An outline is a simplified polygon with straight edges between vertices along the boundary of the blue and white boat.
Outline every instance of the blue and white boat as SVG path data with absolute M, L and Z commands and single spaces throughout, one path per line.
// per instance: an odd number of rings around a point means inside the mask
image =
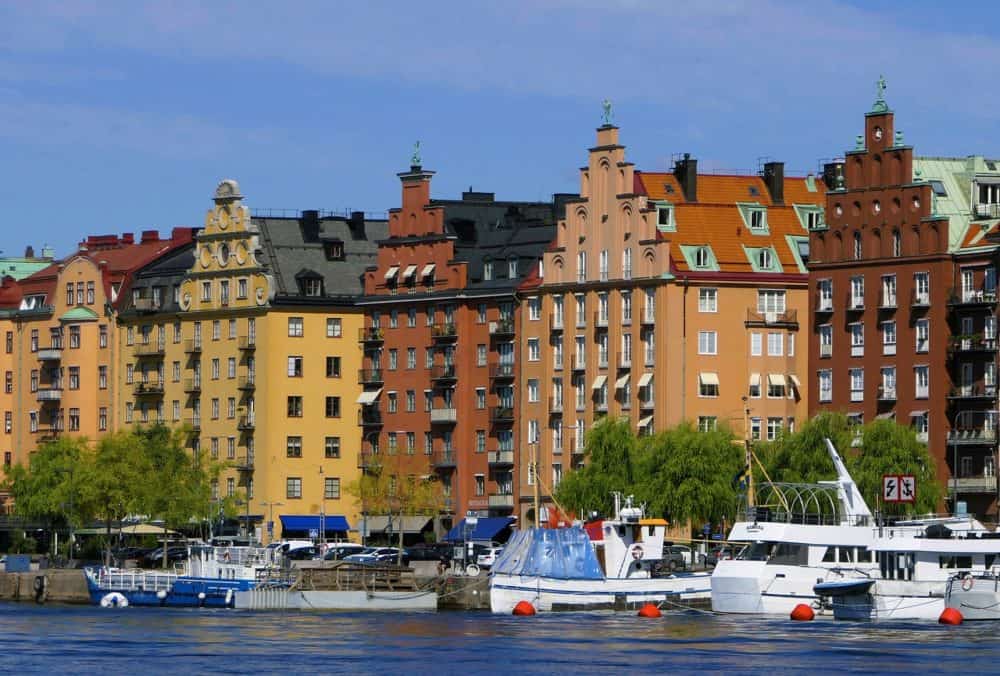
M 235 594 L 240 591 L 248 591 L 263 586 L 288 584 L 281 576 L 280 555 L 275 548 L 191 546 L 187 560 L 179 570 L 126 569 L 99 567 L 84 569 L 91 601 L 105 607 L 143 606 L 228 608 L 234 606 Z

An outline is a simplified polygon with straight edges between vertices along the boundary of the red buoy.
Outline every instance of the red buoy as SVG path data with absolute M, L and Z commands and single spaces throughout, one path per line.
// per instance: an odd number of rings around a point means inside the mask
M 522 600 L 515 605 L 513 609 L 513 616 L 532 616 L 536 614 L 536 610 L 530 602 Z
M 637 614 L 639 617 L 650 618 L 659 618 L 663 615 L 657 605 L 652 603 L 645 603 L 639 610 Z
M 954 608 L 946 607 L 939 617 L 938 623 L 946 625 L 960 625 L 963 621 L 963 617 L 960 611 Z
M 808 604 L 797 604 L 790 614 L 790 618 L 795 621 L 812 621 L 816 615 L 813 610 Z

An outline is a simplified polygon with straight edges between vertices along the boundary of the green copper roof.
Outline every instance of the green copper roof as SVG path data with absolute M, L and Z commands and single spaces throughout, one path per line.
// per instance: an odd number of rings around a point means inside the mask
M 20 280 L 43 269 L 51 264 L 52 260 L 35 260 L 20 258 L 0 258 L 0 277 L 7 276 L 13 277 L 16 280 Z
M 59 319 L 63 322 L 96 321 L 99 317 L 98 314 L 86 307 L 75 307 L 62 315 Z
M 973 184 L 978 179 L 993 182 L 1000 180 L 1000 163 L 976 155 L 963 158 L 929 157 L 913 157 L 914 182 L 941 182 L 935 186 L 944 190 L 944 195 L 934 193 L 932 209 L 935 216 L 947 218 L 949 222 L 948 232 L 949 236 L 948 250 L 953 252 L 959 249 L 973 223 L 972 211 L 975 207 L 971 200 L 973 192 Z M 978 225 L 995 222 L 993 220 L 977 221 Z

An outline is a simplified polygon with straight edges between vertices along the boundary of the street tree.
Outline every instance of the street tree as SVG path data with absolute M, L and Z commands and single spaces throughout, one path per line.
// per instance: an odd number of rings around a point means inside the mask
M 813 483 L 835 479 L 835 470 L 825 444 L 825 439 L 829 438 L 846 462 L 856 430 L 844 413 L 824 412 L 806 421 L 793 433 L 783 433 L 775 441 L 755 444 L 754 451 L 772 481 L 790 483 Z M 763 481 L 759 468 L 755 466 L 753 470 L 756 481 Z
M 106 534 L 105 564 L 110 566 L 111 552 L 111 530 L 113 525 L 120 522 L 129 515 L 142 513 L 147 503 L 148 483 L 157 479 L 148 472 L 148 464 L 143 457 L 144 451 L 142 439 L 131 431 L 121 431 L 101 437 L 97 445 L 94 461 L 90 467 L 86 494 L 94 508 L 95 516 L 104 522 Z
M 613 493 L 632 494 L 635 490 L 633 467 L 638 441 L 627 421 L 605 418 L 599 422 L 586 434 L 584 450 L 585 465 L 566 475 L 554 490 L 556 500 L 567 509 L 581 515 L 586 515 L 593 511 L 611 516 L 614 504 Z
M 936 479 L 935 466 L 925 444 L 917 439 L 914 429 L 891 420 L 876 420 L 864 427 L 861 439 L 860 453 L 848 454 L 847 466 L 864 498 L 873 508 L 882 494 L 883 474 L 914 475 L 917 487 L 915 504 L 901 503 L 883 504 L 881 508 L 884 512 L 898 514 L 909 512 L 924 513 L 935 512 L 942 499 L 943 488 Z

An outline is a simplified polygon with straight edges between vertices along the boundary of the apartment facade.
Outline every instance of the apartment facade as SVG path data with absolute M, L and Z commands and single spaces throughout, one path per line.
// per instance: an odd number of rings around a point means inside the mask
M 806 407 L 800 374 L 805 372 L 807 342 L 799 339 L 799 322 L 806 317 L 808 225 L 822 216 L 824 185 L 813 178 L 785 178 L 781 163 L 766 164 L 759 176 L 698 175 L 696 159 L 680 157 L 672 173 L 639 172 L 627 160 L 615 126 L 607 125 L 597 129 L 597 140 L 580 175 L 580 198 L 567 203 L 565 218 L 558 222 L 556 241 L 544 254 L 543 277 L 523 287 L 521 346 L 525 399 L 521 408 L 519 472 L 521 518 L 535 521 L 531 503 L 536 481 L 545 504 L 564 472 L 582 464 L 585 434 L 597 420 L 608 415 L 627 419 L 643 435 L 689 420 L 706 430 L 723 424 L 754 439 L 773 438 L 805 417 Z M 538 477 L 530 469 L 531 456 L 538 454 Z
M 366 221 L 362 214 L 332 215 L 308 210 L 294 216 L 252 215 L 235 181 L 220 182 L 211 208 L 194 244 L 137 272 L 122 309 L 122 350 L 125 360 L 120 386 L 123 425 L 162 422 L 187 429 L 190 448 L 224 467 L 212 496 L 239 500 L 241 527 L 257 532 L 266 541 L 282 537 L 307 537 L 314 530 L 329 538 L 342 538 L 357 522 L 356 505 L 344 488 L 357 477 L 360 440 L 355 423 L 360 386 L 349 376 L 359 369 L 361 352 L 353 337 L 363 324 L 361 310 L 353 305 L 360 290 L 360 274 L 374 259 L 374 240 L 385 234 L 385 221 Z
M 516 288 L 536 270 L 542 253 L 554 234 L 554 204 L 497 201 L 492 193 L 466 192 L 460 200 L 430 199 L 432 172 L 414 165 L 401 175 L 402 206 L 390 211 L 388 237 L 379 243 L 377 264 L 364 274 L 367 324 L 357 337 L 364 350 L 364 367 L 357 378 L 366 389 L 360 398 L 363 408 L 358 421 L 363 434 L 362 468 L 378 465 L 401 479 L 433 476 L 441 481 L 444 503 L 435 527 L 440 532 L 450 528 L 456 514 L 510 515 L 517 500 L 513 475 L 516 453 L 516 423 L 522 396 L 517 338 L 522 322 Z
M 893 113 L 881 98 L 865 116 L 864 132 L 842 162 L 827 167 L 828 192 L 825 221 L 810 234 L 810 413 L 838 409 L 860 424 L 881 417 L 912 425 L 935 459 L 938 478 L 947 486 L 953 510 L 963 501 L 969 511 L 980 515 L 996 513 L 996 242 L 991 239 L 1000 213 L 1000 169 L 997 162 L 980 157 L 955 158 L 917 157 L 894 126 Z

